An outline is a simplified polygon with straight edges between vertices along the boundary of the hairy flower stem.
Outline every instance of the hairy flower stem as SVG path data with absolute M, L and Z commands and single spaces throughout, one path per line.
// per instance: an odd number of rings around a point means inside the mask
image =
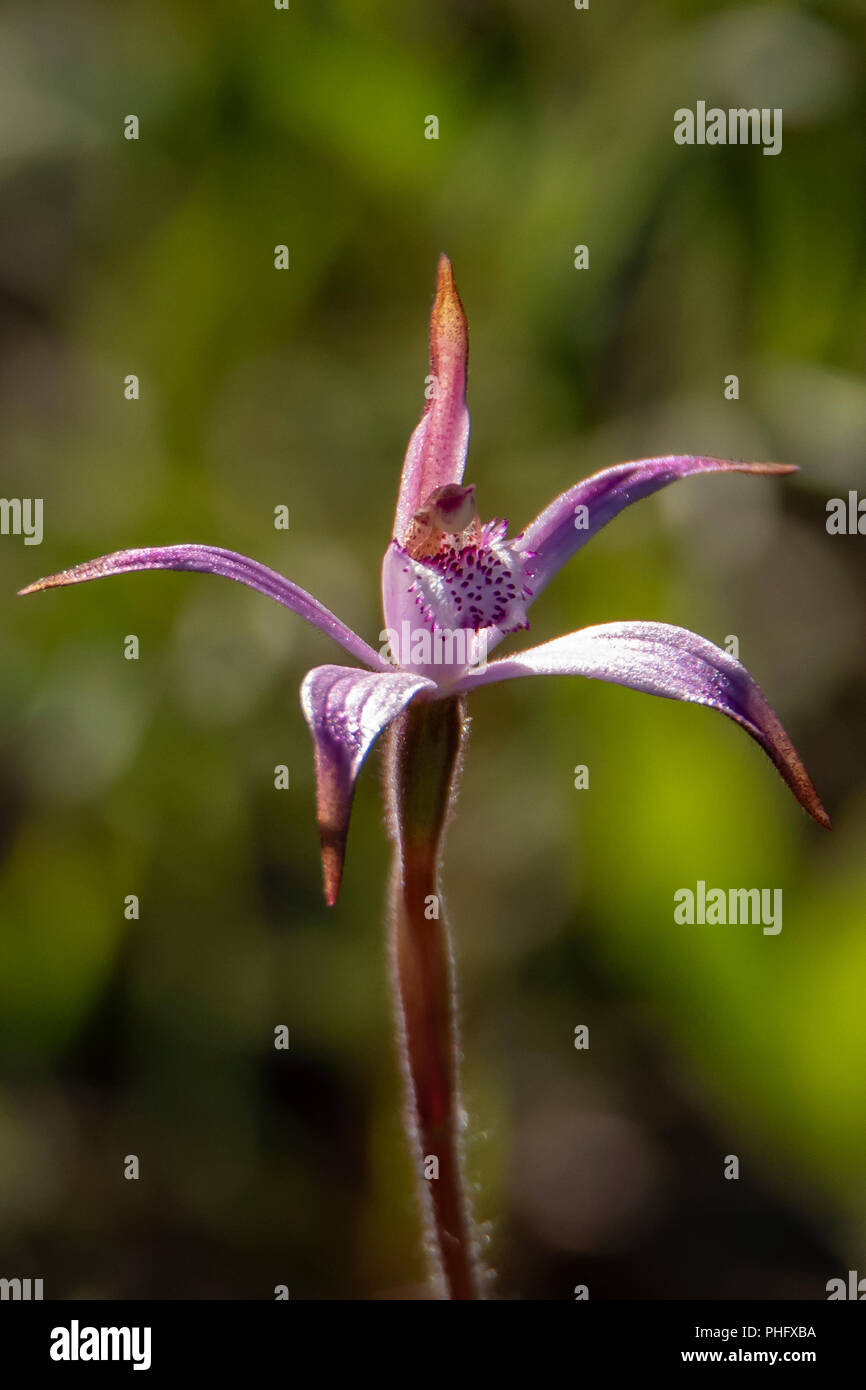
M 406 1128 L 419 1187 L 433 1281 L 439 1295 L 457 1301 L 483 1298 L 478 1241 L 465 1185 L 460 1096 L 456 985 L 448 928 L 443 915 L 439 873 L 444 830 L 459 778 L 466 727 L 463 700 L 455 698 L 430 702 L 415 701 L 391 726 L 386 749 L 385 779 L 394 852 L 390 894 L 391 955 L 406 1096 Z

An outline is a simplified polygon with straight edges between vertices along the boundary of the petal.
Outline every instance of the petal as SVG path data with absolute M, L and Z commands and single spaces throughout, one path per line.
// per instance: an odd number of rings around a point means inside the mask
M 486 661 L 487 654 L 509 633 L 528 626 L 526 607 L 528 593 L 523 582 L 524 561 L 505 544 L 495 540 L 490 545 L 472 546 L 420 560 L 413 559 L 397 542 L 391 542 L 383 561 L 383 607 L 389 643 L 397 665 L 425 675 L 445 686 L 461 675 L 466 666 Z
M 468 351 L 468 331 L 465 313 L 455 285 L 450 261 L 443 255 L 439 259 L 437 289 L 430 322 L 430 365 L 436 388 L 435 395 L 429 399 L 423 417 L 411 437 L 403 468 L 394 526 L 394 537 L 404 541 L 412 517 L 436 488 L 462 479 L 469 439 L 469 416 L 465 400 Z
M 435 694 L 436 687 L 425 678 L 398 672 L 375 674 L 328 664 L 309 671 L 301 686 L 301 705 L 314 739 L 317 786 L 317 807 L 326 900 L 330 906 L 336 902 L 342 872 L 351 806 L 357 774 L 374 740 L 419 692 L 426 689 Z
M 466 691 L 487 683 L 529 675 L 583 675 L 664 697 L 702 704 L 719 711 L 740 724 L 765 750 L 801 805 L 821 824 L 829 828 L 830 822 L 805 769 L 786 732 L 758 686 L 745 667 L 703 637 L 671 625 L 649 622 L 619 622 L 586 628 L 490 664 L 485 670 L 464 677 L 455 688 Z
M 534 599 L 575 552 L 624 508 L 679 479 L 701 472 L 734 472 L 764 475 L 783 475 L 798 471 L 795 466 L 763 463 L 749 464 L 698 456 L 679 456 L 675 455 L 620 464 L 591 475 L 555 499 L 513 542 L 515 550 L 528 556 L 528 575 Z
M 369 645 L 310 594 L 276 572 L 253 560 L 225 549 L 197 544 L 180 545 L 119 551 L 78 565 L 65 571 L 39 580 L 20 591 L 21 595 L 83 582 L 104 576 L 148 570 L 181 570 L 217 574 L 244 584 L 273 599 L 306 620 L 340 644 L 352 655 L 374 669 L 389 670 L 388 664 Z

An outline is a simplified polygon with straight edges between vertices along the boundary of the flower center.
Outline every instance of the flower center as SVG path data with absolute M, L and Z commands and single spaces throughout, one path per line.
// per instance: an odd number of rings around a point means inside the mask
M 409 555 L 416 559 L 426 558 L 480 539 L 480 527 L 474 497 L 474 485 L 463 487 L 458 484 L 449 484 L 434 490 L 420 509 L 413 516 L 403 545 Z
M 474 501 L 474 486 L 447 485 L 434 491 L 413 517 L 402 547 L 409 591 L 425 625 L 432 629 L 478 631 L 494 627 L 505 633 L 528 626 L 524 601 L 531 597 L 524 570 L 526 557 L 516 554 L 505 537 L 507 526 L 505 522 L 480 523 Z

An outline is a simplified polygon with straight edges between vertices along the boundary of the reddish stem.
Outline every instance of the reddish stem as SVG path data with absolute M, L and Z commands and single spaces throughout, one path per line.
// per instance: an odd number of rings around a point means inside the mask
M 484 1297 L 477 1236 L 465 1187 L 456 990 L 453 959 L 439 884 L 440 857 L 444 831 L 459 776 L 466 723 L 461 699 L 412 703 L 391 728 L 386 752 L 386 783 L 394 857 L 390 894 L 392 964 L 406 1095 L 406 1128 L 418 1180 L 433 1281 L 440 1295 L 457 1301 Z

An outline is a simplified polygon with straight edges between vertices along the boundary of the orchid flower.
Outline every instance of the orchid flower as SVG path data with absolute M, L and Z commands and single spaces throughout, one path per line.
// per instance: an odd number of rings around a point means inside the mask
M 417 1167 L 433 1281 L 438 1295 L 455 1298 L 483 1297 L 487 1280 L 463 1178 L 455 993 L 449 936 L 440 912 L 439 861 L 446 822 L 455 794 L 466 736 L 465 697 L 485 684 L 527 676 L 580 675 L 715 709 L 736 722 L 763 748 L 803 808 L 822 826 L 830 823 L 802 762 L 765 696 L 744 666 L 700 635 L 662 622 L 622 621 L 590 626 L 490 662 L 486 657 L 507 635 L 529 626 L 528 611 L 554 576 L 587 541 L 627 506 L 691 474 L 719 472 L 782 476 L 797 470 L 793 466 L 676 455 L 622 463 L 587 477 L 556 498 L 525 530 L 509 540 L 505 521 L 479 522 L 474 486 L 462 484 L 469 434 L 466 392 L 469 331 L 448 258 L 441 256 L 430 328 L 430 388 L 424 413 L 410 440 L 401 478 L 392 538 L 384 554 L 382 577 L 385 646 L 376 650 L 309 593 L 264 565 L 228 550 L 197 543 L 118 551 L 32 583 L 22 594 L 140 570 L 188 570 L 223 575 L 271 597 L 334 639 L 359 665 L 322 665 L 308 672 L 301 686 L 301 705 L 313 737 L 325 898 L 331 906 L 338 899 L 355 779 L 374 742 L 386 729 L 385 790 L 395 854 L 390 893 L 393 970 L 407 1099 L 406 1118 Z

